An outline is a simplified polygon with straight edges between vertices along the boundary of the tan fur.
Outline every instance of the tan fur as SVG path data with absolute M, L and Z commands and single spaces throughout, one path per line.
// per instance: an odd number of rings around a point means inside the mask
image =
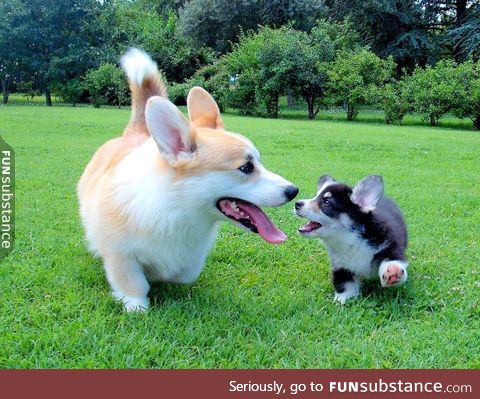
M 132 97 L 132 110 L 130 122 L 126 129 L 124 131 L 123 135 L 135 135 L 139 133 L 143 133 L 148 134 L 148 130 L 145 123 L 145 106 L 148 99 L 153 96 L 159 96 L 164 98 L 168 98 L 165 86 L 159 74 L 144 80 L 142 86 L 139 86 L 134 82 L 130 80 L 129 85 Z
M 187 100 L 190 121 L 194 126 L 215 129 L 223 129 L 224 125 L 220 115 L 220 111 L 215 101 L 203 90 L 197 87 L 193 87 L 189 93 Z

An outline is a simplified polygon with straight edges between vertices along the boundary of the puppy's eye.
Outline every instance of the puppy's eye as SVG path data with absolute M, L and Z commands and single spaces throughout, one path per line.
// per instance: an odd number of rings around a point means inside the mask
M 254 166 L 252 162 L 250 161 L 247 162 L 247 163 L 238 168 L 239 170 L 245 174 L 251 174 L 253 171 L 254 170 Z
M 331 201 L 327 198 L 323 198 L 322 201 L 323 205 L 328 206 L 330 206 L 331 205 Z

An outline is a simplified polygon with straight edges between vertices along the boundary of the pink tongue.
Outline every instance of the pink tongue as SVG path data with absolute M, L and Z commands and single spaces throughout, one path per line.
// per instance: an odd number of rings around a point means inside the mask
M 249 204 L 242 202 L 237 202 L 237 206 L 243 211 L 248 214 L 256 227 L 261 237 L 266 241 L 272 244 L 278 244 L 282 243 L 288 239 L 287 235 L 276 227 L 264 213 L 258 208 Z

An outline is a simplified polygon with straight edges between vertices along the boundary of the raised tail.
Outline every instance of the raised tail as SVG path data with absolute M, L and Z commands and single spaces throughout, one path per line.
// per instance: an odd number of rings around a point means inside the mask
M 137 132 L 147 132 L 145 120 L 145 108 L 147 100 L 153 96 L 159 96 L 167 98 L 166 88 L 162 80 L 156 64 L 146 52 L 131 47 L 121 58 L 120 63 L 127 76 L 131 93 L 132 101 L 132 108 L 131 119 L 123 135 L 130 134 Z

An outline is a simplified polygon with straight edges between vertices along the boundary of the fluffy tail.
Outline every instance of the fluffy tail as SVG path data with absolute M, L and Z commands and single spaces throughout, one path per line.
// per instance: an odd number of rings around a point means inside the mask
M 132 110 L 130 122 L 124 134 L 137 131 L 146 131 L 145 116 L 145 108 L 147 100 L 153 96 L 159 96 L 167 98 L 166 88 L 161 78 L 156 64 L 147 53 L 135 48 L 130 48 L 121 58 L 120 63 L 128 78 L 132 99 Z

